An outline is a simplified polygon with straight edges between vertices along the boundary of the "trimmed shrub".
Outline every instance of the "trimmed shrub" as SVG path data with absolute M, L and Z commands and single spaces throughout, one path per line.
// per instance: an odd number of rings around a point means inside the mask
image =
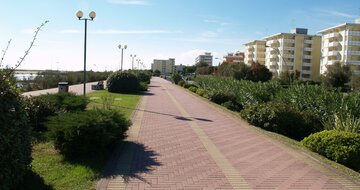
M 182 82 L 182 78 L 180 74 L 176 73 L 172 75 L 172 81 L 176 84 L 178 84 L 181 80 Z
M 28 124 L 28 120 L 22 100 L 13 81 L 7 79 L 3 79 L 3 70 L 0 69 L 0 119 L 0 189 L 5 190 L 11 189 L 22 180 L 23 176 L 30 167 L 31 160 L 31 143 L 30 128 Z
M 151 76 L 150 74 L 143 72 L 138 72 L 137 75 L 138 80 L 141 82 L 145 82 L 146 84 L 150 84 Z
M 280 103 L 270 102 L 264 104 L 254 105 L 247 108 L 241 111 L 240 115 L 250 123 L 258 127 L 284 135 L 297 140 L 300 140 L 314 132 L 318 131 L 317 127 L 313 126 L 316 120 L 316 119 L 311 118 L 311 114 L 307 113 L 303 113 L 292 107 L 286 104 Z M 307 118 L 310 118 L 310 121 L 307 121 Z
M 148 89 L 148 83 L 144 82 L 140 82 L 140 91 L 147 91 Z
M 183 87 L 186 83 L 186 82 L 182 80 L 178 82 L 178 85 Z
M 199 96 L 204 96 L 205 91 L 204 90 L 204 89 L 199 88 L 196 90 L 196 94 L 201 95 Z
M 241 111 L 243 108 L 241 105 L 236 102 L 230 101 L 228 101 L 221 104 L 221 105 L 225 107 L 230 110 L 235 111 Z
M 49 128 L 49 135 L 54 140 L 55 146 L 61 153 L 69 157 L 78 156 L 89 156 L 98 153 L 106 153 L 111 150 L 117 142 L 125 138 L 125 133 L 130 125 L 130 122 L 121 114 L 115 110 L 100 110 L 96 109 L 94 110 L 90 110 L 83 112 L 66 113 L 56 116 L 52 116 L 47 123 L 47 127 Z
M 188 88 L 192 87 L 196 87 L 197 89 L 197 86 L 193 84 L 185 83 L 183 87 L 188 89 Z
M 45 122 L 47 117 L 54 115 L 59 110 L 53 101 L 48 101 L 48 99 L 42 97 L 46 96 L 44 95 L 40 96 L 25 98 L 25 104 L 28 116 L 29 116 L 29 123 L 32 128 L 32 130 L 38 132 L 43 131 L 45 130 L 44 123 Z
M 107 84 L 108 90 L 109 92 L 120 93 L 136 93 L 139 91 L 140 87 L 140 83 L 138 79 L 134 74 L 119 71 L 110 75 L 108 79 L 107 80 Z
M 337 162 L 345 165 L 355 170 L 360 171 L 360 134 L 341 131 L 335 130 L 326 130 L 321 132 L 313 134 L 306 138 L 301 141 L 302 144 L 313 151 L 318 153 L 328 158 Z
M 38 96 L 39 99 L 43 99 L 46 102 L 48 102 L 54 105 L 57 111 L 73 112 L 74 111 L 81 111 L 85 110 L 89 102 L 88 98 L 87 97 L 75 95 L 74 93 L 59 93 L 55 94 L 49 94 Z
M 192 86 L 188 88 L 190 91 L 196 93 L 196 92 L 198 88 L 196 86 Z

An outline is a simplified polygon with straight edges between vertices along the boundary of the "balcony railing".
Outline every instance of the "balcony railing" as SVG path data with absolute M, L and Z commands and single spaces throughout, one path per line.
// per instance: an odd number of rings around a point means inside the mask
M 304 51 L 312 51 L 312 48 L 308 47 L 306 47 L 305 46 Z
M 295 43 L 295 40 L 293 39 L 282 39 L 281 42 L 288 43 Z
M 360 36 L 360 31 L 351 31 L 350 30 L 349 35 L 354 36 Z
M 360 46 L 360 41 L 356 41 L 350 40 L 349 43 L 349 45 L 358 46 Z
M 337 50 L 333 51 L 329 51 L 328 53 L 328 56 L 335 56 L 339 54 L 339 51 L 335 51 Z
M 295 47 L 290 47 L 284 46 L 279 49 L 294 51 L 295 49 Z
M 311 44 L 313 43 L 313 40 L 304 40 L 304 43 Z
M 302 70 L 302 72 L 301 70 L 302 74 L 311 74 L 313 72 L 310 70 Z
M 360 55 L 360 51 L 348 51 L 348 55 Z
M 334 47 L 339 45 L 341 43 L 334 41 L 336 42 L 330 42 L 328 45 L 328 47 Z
M 312 66 L 312 64 L 311 63 L 307 63 L 303 62 L 302 65 L 303 66 Z
M 312 56 L 310 55 L 303 55 L 303 58 L 308 59 L 312 59 Z
M 283 58 L 294 58 L 295 56 L 291 54 L 283 54 L 283 56 L 282 54 Z
M 351 60 L 346 62 L 348 63 L 346 64 L 355 65 L 360 65 L 360 61 L 356 61 L 355 59 L 355 61 Z

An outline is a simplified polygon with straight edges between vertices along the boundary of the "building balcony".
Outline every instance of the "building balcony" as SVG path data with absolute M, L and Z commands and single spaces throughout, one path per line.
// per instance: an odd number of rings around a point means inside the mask
M 289 47 L 285 46 L 279 49 L 287 50 L 294 51 L 295 51 L 295 47 Z
M 295 40 L 293 39 L 282 39 L 281 42 L 284 43 L 295 43 Z
M 310 70 L 302 70 L 302 72 L 301 70 L 302 74 L 311 74 L 313 72 Z
M 339 60 L 328 60 L 327 63 L 327 65 L 331 65 L 336 64 L 334 63 L 341 61 Z
M 303 55 L 303 58 L 308 59 L 312 59 L 312 56 L 310 55 Z
M 282 65 L 291 66 L 295 65 L 294 64 L 294 62 L 289 61 L 283 62 L 285 61 L 282 61 Z
M 274 61 L 270 61 L 266 62 L 266 65 L 273 66 L 277 66 L 278 64 L 278 62 Z
M 351 31 L 350 30 L 349 35 L 354 36 L 360 36 L 360 31 Z
M 304 43 L 311 44 L 313 44 L 313 40 L 304 40 Z
M 350 65 L 360 65 L 360 60 L 353 60 L 355 61 L 351 60 L 346 62 L 346 63 Z
M 255 54 L 264 55 L 265 53 L 265 51 L 255 51 Z
M 356 46 L 360 46 L 360 41 L 356 41 L 350 40 L 349 43 L 349 45 Z
M 265 49 L 265 45 L 255 45 L 255 48 L 258 49 Z
M 330 42 L 328 45 L 328 47 L 333 47 L 338 46 L 341 44 L 339 42 L 333 41 L 335 42 Z
M 326 38 L 336 38 L 340 37 L 340 34 L 336 32 L 335 33 L 331 33 L 324 36 Z
M 337 56 L 339 53 L 339 51 L 335 51 L 337 50 L 333 51 L 329 51 L 328 53 L 328 56 Z
M 307 63 L 303 62 L 302 65 L 303 66 L 312 66 L 312 64 L 311 63 Z
M 278 58 L 278 55 L 276 54 L 268 54 L 268 57 L 271 58 Z
M 305 51 L 312 51 L 313 49 L 309 47 L 305 47 L 304 50 Z
M 258 61 L 265 61 L 265 58 L 259 58 L 255 57 L 255 60 Z
M 274 40 L 269 40 L 265 43 L 268 45 L 279 43 L 280 42 L 276 39 Z
M 350 55 L 360 55 L 360 51 L 348 51 L 347 53 L 348 57 Z
M 283 54 L 283 56 L 282 54 L 283 58 L 294 58 L 295 56 L 291 54 Z

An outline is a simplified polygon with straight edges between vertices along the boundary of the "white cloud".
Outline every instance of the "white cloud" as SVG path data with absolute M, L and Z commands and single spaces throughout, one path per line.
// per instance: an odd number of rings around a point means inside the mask
M 120 4 L 135 5 L 149 5 L 147 4 L 149 3 L 144 0 L 108 0 L 109 3 L 116 4 Z
M 324 13 L 328 15 L 340 17 L 351 18 L 357 18 L 355 17 L 357 16 L 346 13 L 332 10 L 316 10 L 323 13 Z

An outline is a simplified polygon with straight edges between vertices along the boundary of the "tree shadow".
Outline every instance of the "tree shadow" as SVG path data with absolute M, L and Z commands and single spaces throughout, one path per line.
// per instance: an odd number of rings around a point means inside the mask
M 122 177 L 126 184 L 132 178 L 138 179 L 146 183 L 151 184 L 147 181 L 140 175 L 146 173 L 151 173 L 156 166 L 161 166 L 161 163 L 157 161 L 156 157 L 159 155 L 156 152 L 147 147 L 142 144 L 129 141 L 124 141 L 118 145 L 115 150 L 113 155 L 110 160 L 105 167 L 103 171 L 102 178 L 109 179 L 114 178 L 118 176 Z
M 14 188 L 14 190 L 52 190 L 54 189 L 51 185 L 45 184 L 45 182 L 43 178 L 32 170 L 28 170 L 25 175 L 23 180 L 19 185 L 18 183 L 18 187 Z

